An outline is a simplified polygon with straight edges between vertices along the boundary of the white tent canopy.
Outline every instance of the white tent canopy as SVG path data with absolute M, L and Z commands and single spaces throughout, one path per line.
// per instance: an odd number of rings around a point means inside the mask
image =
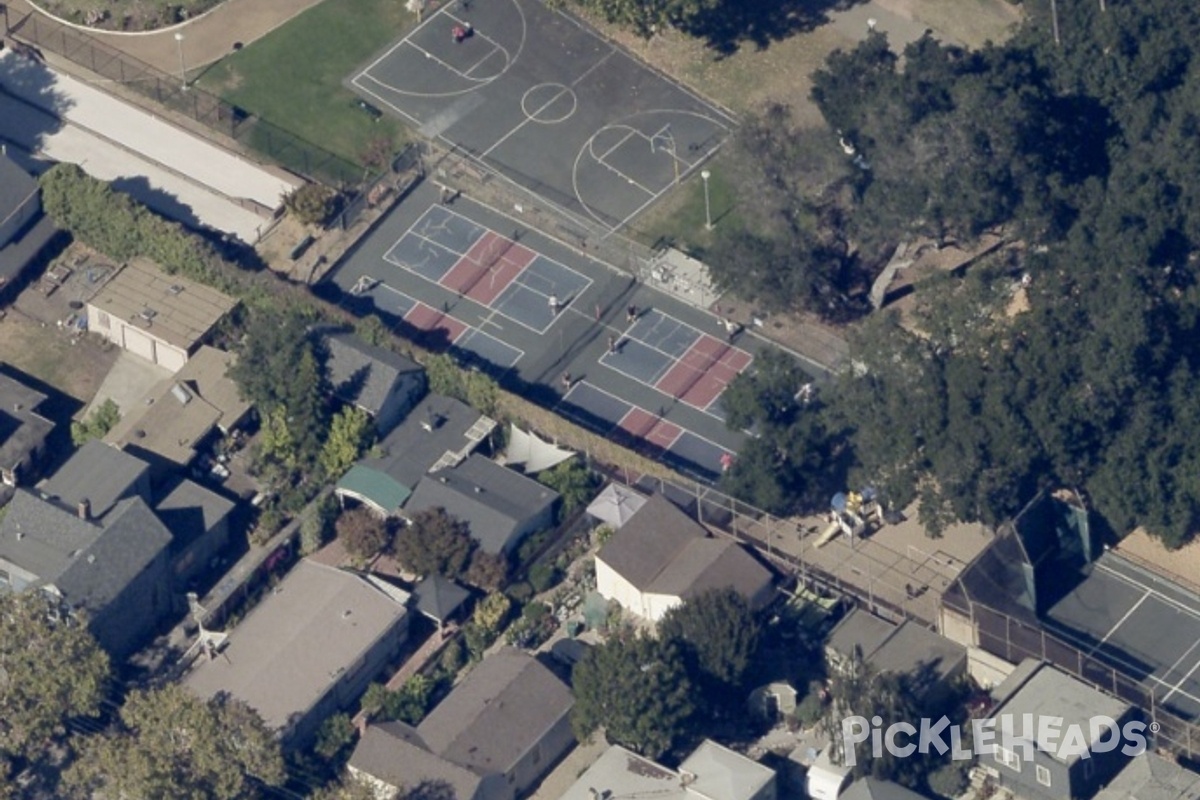
M 621 527 L 647 502 L 647 498 L 630 488 L 611 482 L 596 498 L 587 508 L 589 514 L 617 530 Z
M 526 474 L 532 475 L 551 468 L 575 455 L 575 453 L 544 441 L 532 434 L 523 431 L 514 425 L 511 425 L 508 445 L 505 454 L 505 463 L 514 466 L 522 466 Z

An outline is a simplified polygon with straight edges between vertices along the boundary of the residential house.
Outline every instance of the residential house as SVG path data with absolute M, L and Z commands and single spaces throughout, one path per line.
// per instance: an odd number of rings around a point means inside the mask
M 158 497 L 152 493 L 149 465 L 130 454 L 95 440 L 86 443 L 52 476 L 32 491 L 18 491 L 0 527 L 0 580 L 16 591 L 42 587 L 61 596 L 69 607 L 87 609 L 95 635 L 110 652 L 120 656 L 134 649 L 173 612 L 182 608 L 184 584 L 205 569 L 228 540 L 232 503 L 189 481 L 178 481 Z
M 596 557 L 597 591 L 607 599 L 617 601 L 624 609 L 655 623 L 671 608 L 708 590 L 731 588 L 743 596 L 753 608 L 763 607 L 773 596 L 773 577 L 771 572 L 735 541 L 711 536 L 706 529 L 661 495 L 654 495 L 613 535 Z
M 457 464 L 467 458 L 495 427 L 495 422 L 459 401 L 438 395 L 428 395 L 412 410 L 400 425 L 391 431 L 379 444 L 380 455 L 362 459 L 347 472 L 337 484 L 336 493 L 344 504 L 347 499 L 363 504 L 383 516 L 397 515 L 420 481 L 429 472 Z
M 221 652 L 199 660 L 183 680 L 184 685 L 203 699 L 225 694 L 251 705 L 290 748 L 305 746 L 324 719 L 353 703 L 400 650 L 408 635 L 408 594 L 382 581 L 304 559 L 230 632 Z
M 848 786 L 841 795 L 841 800 L 926 800 L 925 797 L 901 785 L 891 781 L 881 780 L 869 776 L 858 779 Z
M 981 763 L 1003 788 L 1022 798 L 1033 800 L 1081 800 L 1089 798 L 1108 782 L 1129 761 L 1120 746 L 1107 748 L 1114 731 L 1091 723 L 1104 716 L 1114 721 L 1118 729 L 1138 717 L 1138 711 L 1129 704 L 1104 694 L 1048 664 L 1030 659 L 1021 663 L 992 693 L 997 704 L 990 715 L 997 721 L 994 753 L 982 758 Z M 1056 718 L 1056 726 L 1038 724 L 1045 717 Z M 1066 734 L 1069 729 L 1078 734 L 1080 747 Z M 1001 729 L 1005 719 L 1010 720 L 1010 732 L 1006 735 Z M 1024 725 L 1025 714 L 1033 722 L 1027 729 Z
M 47 399 L 45 395 L 4 374 L 0 374 L 0 478 L 5 486 L 12 487 L 25 484 L 34 477 L 45 453 L 46 442 L 54 428 L 54 423 L 42 416 L 36 409 Z
M 99 293 L 87 303 L 87 328 L 127 350 L 174 373 L 180 370 L 221 319 L 237 305 L 237 300 L 199 282 L 177 275 L 169 275 L 152 262 L 136 257 L 114 275 Z
M 153 465 L 157 475 L 189 467 L 200 452 L 216 438 L 230 434 L 244 422 L 251 408 L 250 403 L 242 398 L 236 384 L 227 374 L 236 361 L 236 355 L 203 344 L 174 375 L 162 382 L 150 396 L 149 405 L 129 410 L 104 438 L 105 442 L 134 454 Z
M 967 673 L 967 648 L 919 624 L 909 621 L 896 625 L 861 609 L 855 609 L 832 629 L 825 645 L 826 659 L 833 676 L 845 669 L 856 653 L 871 670 L 878 674 L 906 675 L 931 712 L 950 696 L 956 682 Z
M 1103 788 L 1097 792 L 1095 800 L 1200 800 L 1200 775 L 1153 751 L 1147 751 L 1135 757 Z
M 443 508 L 449 515 L 464 521 L 469 525 L 472 536 L 478 540 L 483 551 L 492 554 L 511 553 L 528 534 L 538 530 L 553 527 L 559 495 L 545 485 L 478 454 L 473 454 L 459 464 L 432 472 L 421 480 L 404 506 L 405 515 L 432 508 Z
M 413 588 L 414 609 L 436 623 L 441 631 L 448 622 L 453 621 L 469 599 L 470 592 L 449 578 L 433 573 L 422 578 Z
M 182 479 L 158 491 L 159 496 L 154 506 L 154 512 L 171 533 L 172 572 L 175 586 L 183 586 L 211 568 L 222 552 L 230 544 L 232 519 L 236 508 L 234 502 L 190 480 Z
M 324 333 L 321 340 L 327 352 L 326 366 L 331 387 L 335 397 L 368 413 L 371 417 L 378 435 L 385 436 L 404 418 L 427 391 L 427 382 L 424 368 L 412 360 L 387 349 L 367 344 L 351 333 L 345 332 Z
M 562 796 L 560 800 L 614 800 L 642 797 L 658 800 L 774 800 L 778 794 L 776 776 L 773 770 L 710 740 L 705 740 L 675 769 L 664 766 L 617 745 L 612 745 L 582 774 Z
M 369 726 L 348 762 L 351 773 L 374 784 L 381 793 L 430 781 L 444 781 L 452 787 L 458 800 L 510 800 L 527 792 L 575 742 L 569 720 L 574 700 L 568 688 L 534 657 L 508 647 L 482 660 L 416 728 L 397 722 Z
M 5 301 L 12 299 L 22 283 L 19 279 L 31 265 L 36 263 L 60 233 L 48 216 L 42 214 L 38 182 L 0 148 L 0 297 Z
M 154 630 L 174 605 L 170 591 L 169 556 L 172 535 L 139 496 L 117 498 L 100 521 L 90 515 L 87 501 L 71 507 L 21 488 L 17 490 L 0 525 L 0 587 L 15 591 L 41 589 L 60 598 L 68 608 L 87 612 L 90 629 L 102 646 L 117 658 L 132 652 Z

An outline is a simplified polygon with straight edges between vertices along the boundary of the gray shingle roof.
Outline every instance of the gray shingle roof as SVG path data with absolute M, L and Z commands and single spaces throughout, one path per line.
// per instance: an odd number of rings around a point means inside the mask
M 444 621 L 456 611 L 471 596 L 468 591 L 450 579 L 434 573 L 423 578 L 414 588 L 413 593 L 418 611 L 439 622 Z
M 840 800 L 926 800 L 923 796 L 899 784 L 889 781 L 878 780 L 872 777 L 866 777 L 853 782 L 841 795 Z
M 235 503 L 209 490 L 190 480 L 181 481 L 159 500 L 155 507 L 155 512 L 174 537 L 176 547 L 181 547 L 199 538 L 215 527 L 233 512 Z
M 30 452 L 40 446 L 55 425 L 36 412 L 36 408 L 47 399 L 45 395 L 6 375 L 0 373 L 0 467 L 10 468 L 21 462 Z
M 119 502 L 101 523 L 84 521 L 72 510 L 25 490 L 18 490 L 0 527 L 0 556 L 39 577 L 41 583 L 55 585 L 71 605 L 99 610 L 116 597 L 130 582 L 170 544 L 171 535 L 140 498 L 135 497 Z
M 1076 726 L 1088 736 L 1092 735 L 1091 718 L 1099 716 L 1107 716 L 1119 722 L 1130 709 L 1130 705 L 1107 695 L 1047 664 L 1042 664 L 1021 685 L 1014 687 L 1006 681 L 1000 688 L 1007 693 L 1007 699 L 994 710 L 992 716 L 998 718 L 1008 714 L 1018 721 L 1025 714 L 1061 717 L 1060 731 Z M 1064 758 L 1058 757 L 1058 749 L 1064 744 L 1056 729 L 1054 743 L 1037 743 L 1039 748 L 1061 762 L 1069 764 L 1079 759 L 1080 754 L 1070 747 Z M 1039 734 L 1047 730 L 1042 726 L 1037 729 Z M 1097 735 L 1104 736 L 1108 733 L 1097 730 Z
M 597 556 L 641 591 L 646 591 L 657 576 L 693 541 L 707 536 L 707 530 L 682 512 L 661 495 L 653 495 L 610 540 Z
M 352 334 L 343 332 L 326 334 L 324 340 L 329 356 L 326 364 L 334 396 L 354 404 L 374 415 L 379 413 L 401 375 L 423 371 L 423 366 L 390 350 L 365 343 Z
M 8 217 L 37 189 L 37 183 L 30 175 L 5 154 L 0 154 L 0 223 Z
M 433 753 L 481 774 L 509 771 L 557 723 L 570 712 L 574 699 L 566 686 L 535 658 L 514 649 L 506 648 L 484 659 L 467 676 L 418 726 L 417 731 Z
M 93 517 L 102 517 L 120 500 L 134 492 L 149 470 L 149 465 L 132 455 L 97 440 L 91 440 L 85 444 L 51 477 L 38 488 L 74 509 L 83 498 L 89 500 Z
M 386 474 L 402 487 L 412 490 L 424 475 L 449 452 L 465 456 L 471 452 L 480 440 L 475 438 L 468 438 L 467 434 L 482 420 L 490 421 L 473 409 L 454 399 L 432 394 L 425 397 L 408 415 L 402 423 L 383 439 L 379 446 L 384 455 L 362 460 L 361 464 Z
M 1200 800 L 1200 775 L 1153 752 L 1148 751 L 1134 758 L 1096 795 L 1095 800 Z
M 967 661 L 964 647 L 918 624 L 907 621 L 897 626 L 862 609 L 855 609 L 833 629 L 825 646 L 843 657 L 850 657 L 855 647 L 860 648 L 865 662 L 880 673 L 911 674 L 923 669 L 931 670 L 931 676 L 946 677 Z
M 481 781 L 481 777 L 467 769 L 452 763 L 430 752 L 420 744 L 420 739 L 410 727 L 400 721 L 369 725 L 349 760 L 350 768 L 366 774 L 397 788 L 411 788 L 424 781 L 443 781 L 453 788 L 457 800 L 472 800 Z
M 103 521 L 104 531 L 80 557 L 73 559 L 55 583 L 72 605 L 100 609 L 117 596 L 156 558 L 171 545 L 171 534 L 139 496 L 120 502 Z
M 654 495 L 613 536 L 597 556 L 642 592 L 689 598 L 711 589 L 732 588 L 747 597 L 753 597 L 772 582 L 772 574 L 736 543 L 727 539 L 710 537 L 706 530 L 661 495 Z
M 558 494 L 542 484 L 476 453 L 456 467 L 439 470 L 422 479 L 405 505 L 405 510 L 411 512 L 440 507 L 450 515 L 468 523 L 472 534 L 487 553 L 498 553 L 505 549 L 514 534 L 525 522 L 538 516 L 557 501 Z

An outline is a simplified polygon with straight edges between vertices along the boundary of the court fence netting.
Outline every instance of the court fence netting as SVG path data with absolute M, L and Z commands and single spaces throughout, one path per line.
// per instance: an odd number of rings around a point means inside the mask
M 180 114 L 309 179 L 345 190 L 360 186 L 370 175 L 370 169 L 350 161 L 194 85 L 184 86 L 181 75 L 169 75 L 79 30 L 32 11 L 18 20 L 9 20 L 7 8 L 3 15 L 7 35 L 33 49 L 34 54 L 53 53 L 75 65 L 128 90 L 126 99 L 141 105 L 146 101 Z

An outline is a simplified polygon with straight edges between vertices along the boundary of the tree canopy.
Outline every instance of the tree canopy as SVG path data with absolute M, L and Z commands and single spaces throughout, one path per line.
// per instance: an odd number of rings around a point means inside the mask
M 660 639 L 675 643 L 683 650 L 697 683 L 706 688 L 705 697 L 726 700 L 739 704 L 744 700 L 744 682 L 757 654 L 762 632 L 759 621 L 742 596 L 731 588 L 707 591 L 668 610 L 657 627 Z
M 613 638 L 589 650 L 586 656 L 574 668 L 572 682 L 576 700 L 572 713 L 573 727 L 580 740 L 586 740 L 597 727 L 603 726 L 607 738 L 653 759 L 657 759 L 683 742 L 695 709 L 693 701 L 693 686 L 687 675 L 682 655 L 676 643 L 639 635 Z
M 285 780 L 284 763 L 274 732 L 268 729 L 256 712 L 237 700 L 202 700 L 175 683 L 159 690 L 131 692 L 120 712 L 122 730 L 90 737 L 83 742 L 81 756 L 64 777 L 67 785 L 85 794 L 98 793 L 111 797 L 168 797 L 186 800 L 230 800 L 258 797 L 258 782 L 274 787 Z
M 446 513 L 445 509 L 438 507 L 419 511 L 412 515 L 408 524 L 395 538 L 393 548 L 396 556 L 405 567 L 420 575 L 439 574 L 453 579 L 462 576 L 469 566 L 477 541 L 472 537 L 467 523 Z
M 55 608 L 55 601 L 38 592 L 15 594 L 0 592 L 0 756 L 29 757 L 36 755 L 51 736 L 71 718 L 96 716 L 106 692 L 110 675 L 109 659 L 80 620 L 51 613 Z
M 885 312 L 853 336 L 850 367 L 822 396 L 818 413 L 764 424 L 785 401 L 770 381 L 736 384 L 730 392 L 762 392 L 761 409 L 735 419 L 761 427 L 725 480 L 728 489 L 768 508 L 786 509 L 805 486 L 783 478 L 796 452 L 786 442 L 844 441 L 855 462 L 849 485 L 875 485 L 896 506 L 921 498 L 921 517 L 939 526 L 952 518 L 997 523 L 1016 513 L 1044 487 L 1073 486 L 1118 534 L 1141 524 L 1174 547 L 1189 539 L 1200 522 L 1200 447 L 1197 440 L 1200 291 L 1194 276 L 1200 232 L 1199 171 L 1200 7 L 1161 0 L 1097 8 L 1095 3 L 1061 0 L 1061 47 L 1051 38 L 1047 3 L 1028 3 L 1029 20 L 1011 41 L 970 51 L 922 37 L 897 56 L 878 33 L 851 50 L 833 54 L 814 78 L 812 94 L 833 131 L 819 134 L 842 165 L 816 158 L 812 134 L 790 136 L 787 110 L 768 109 L 750 122 L 738 146 L 764 176 L 763 205 L 779 221 L 754 234 L 777 242 L 745 270 L 748 295 L 785 290 L 772 253 L 792 240 L 806 253 L 814 241 L 842 255 L 844 269 L 873 275 L 901 241 L 970 242 L 986 232 L 999 232 L 1009 246 L 973 264 L 966 276 L 946 276 L 924 284 L 904 319 Z M 808 284 L 796 284 L 776 305 L 817 309 Z M 854 298 L 859 284 L 831 283 Z M 765 268 L 773 283 L 753 277 Z

